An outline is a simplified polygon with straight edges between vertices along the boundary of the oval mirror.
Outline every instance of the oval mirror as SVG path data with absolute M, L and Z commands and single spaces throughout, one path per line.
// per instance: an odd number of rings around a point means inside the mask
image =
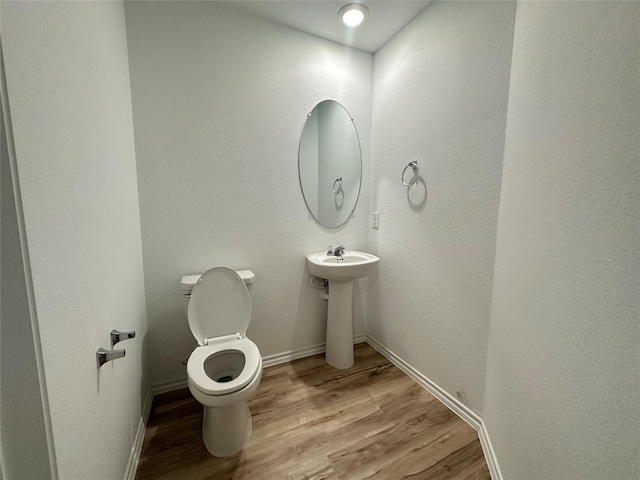
M 344 106 L 332 100 L 326 100 L 319 103 L 308 116 L 301 135 L 299 150 L 299 175 L 302 192 L 308 209 L 318 223 L 327 228 L 336 228 L 345 223 L 355 208 L 359 195 L 361 183 L 361 154 L 359 141 L 353 121 Z

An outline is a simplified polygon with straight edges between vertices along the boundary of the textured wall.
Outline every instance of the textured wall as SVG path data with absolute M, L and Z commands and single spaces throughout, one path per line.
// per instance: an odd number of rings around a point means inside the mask
M 640 4 L 633 2 L 521 2 L 517 9 L 497 248 L 484 415 L 505 479 L 639 479 L 640 418 L 640 313 L 639 309 L 640 195 L 640 77 L 639 63 Z
M 18 212 L 11 174 L 9 153 L 4 118 L 5 105 L 2 105 L 1 126 L 1 204 L 1 237 L 0 241 L 2 264 L 1 274 L 0 345 L 0 427 L 2 470 L 5 479 L 25 479 L 29 478 L 46 480 L 52 478 L 45 423 L 46 392 L 44 398 L 39 379 L 36 350 L 40 346 L 35 344 L 26 288 L 25 265 L 22 253 L 18 225 Z
M 381 257 L 376 295 L 369 294 L 368 333 L 454 396 L 457 390 L 464 390 L 470 407 L 479 413 L 482 409 L 493 269 L 515 4 L 511 2 L 438 2 L 431 5 L 375 55 L 372 134 L 371 209 L 380 212 L 380 228 L 369 232 L 370 249 Z M 410 160 L 417 159 L 423 180 L 407 190 L 400 182 L 400 173 Z
M 310 285 L 304 262 L 304 255 L 343 241 L 351 249 L 366 249 L 367 194 L 360 199 L 354 217 L 343 228 L 328 231 L 318 226 L 309 215 L 299 188 L 297 165 L 298 143 L 307 114 L 320 101 L 331 97 L 344 105 L 354 119 L 362 142 L 364 160 L 363 191 L 367 192 L 372 56 L 232 10 L 213 2 L 126 2 L 126 12 L 136 144 L 149 330 L 149 366 L 153 383 L 186 379 L 186 372 L 180 362 L 195 346 L 184 315 L 179 285 L 180 277 L 218 265 L 253 269 L 257 280 L 252 286 L 253 315 L 248 334 L 265 356 L 324 343 L 327 305 Z M 355 331 L 363 334 L 362 307 Z
M 146 325 L 140 232 L 124 11 L 122 2 L 3 2 L 2 23 L 3 42 L 24 213 L 58 467 L 61 479 L 122 479 L 141 414 L 141 392 L 148 390 L 143 380 L 140 360 Z M 97 370 L 94 357 L 97 347 L 109 347 L 109 331 L 113 328 L 137 330 L 137 338 L 122 344 L 128 355 Z

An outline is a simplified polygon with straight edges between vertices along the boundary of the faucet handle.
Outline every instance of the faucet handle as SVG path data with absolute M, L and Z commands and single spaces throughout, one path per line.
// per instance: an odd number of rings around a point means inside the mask
M 328 246 L 327 255 L 332 255 L 333 253 L 333 245 L 330 245 Z

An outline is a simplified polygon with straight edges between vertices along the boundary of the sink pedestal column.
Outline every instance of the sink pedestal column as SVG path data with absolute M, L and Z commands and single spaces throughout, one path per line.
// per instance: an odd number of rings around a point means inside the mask
M 352 303 L 353 289 L 353 281 L 329 280 L 329 293 L 327 327 L 325 359 L 327 363 L 336 368 L 341 369 L 346 369 L 351 367 L 354 363 L 353 330 L 353 307 Z

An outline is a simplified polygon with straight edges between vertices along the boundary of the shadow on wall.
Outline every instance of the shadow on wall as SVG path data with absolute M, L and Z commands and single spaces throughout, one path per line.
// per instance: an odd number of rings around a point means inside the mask
M 366 302 L 369 285 L 368 276 L 354 281 L 352 310 L 353 322 L 353 331 L 355 336 L 365 335 L 366 331 L 366 308 L 367 302 Z
M 407 200 L 409 205 L 412 210 L 417 211 L 422 210 L 427 202 L 427 186 L 422 176 L 417 176 L 416 181 L 412 184 L 407 187 Z
M 304 342 L 306 335 L 311 335 L 311 338 L 316 338 L 321 341 L 315 342 L 313 346 L 318 345 L 323 342 L 326 337 L 326 322 L 328 307 L 328 301 L 321 299 L 321 294 L 327 291 L 327 289 L 315 288 L 310 284 L 311 276 L 306 272 L 305 260 L 303 256 L 300 271 L 300 285 L 296 315 L 295 325 L 291 340 L 291 345 L 300 344 L 308 344 L 308 342 Z
M 371 333 L 370 325 L 375 324 L 379 324 L 380 320 L 380 316 L 379 314 L 381 306 L 380 302 L 381 294 L 379 279 L 381 269 L 385 268 L 381 261 L 377 271 L 373 274 L 367 277 L 367 311 L 369 315 L 366 320 L 365 330 L 367 334 Z M 379 337 L 374 337 L 376 340 L 381 341 Z
M 161 308 L 157 308 L 155 312 L 149 314 L 149 327 L 144 339 L 143 354 L 143 366 L 155 372 L 155 376 L 150 379 L 152 387 L 187 380 L 186 368 L 180 364 L 184 357 L 190 354 L 198 345 L 190 330 L 182 302 L 181 293 L 176 293 L 169 296 Z M 171 344 L 166 344 L 166 332 L 172 332 Z M 162 378 L 158 372 L 166 372 L 169 376 Z M 176 302 L 175 296 L 179 297 Z

